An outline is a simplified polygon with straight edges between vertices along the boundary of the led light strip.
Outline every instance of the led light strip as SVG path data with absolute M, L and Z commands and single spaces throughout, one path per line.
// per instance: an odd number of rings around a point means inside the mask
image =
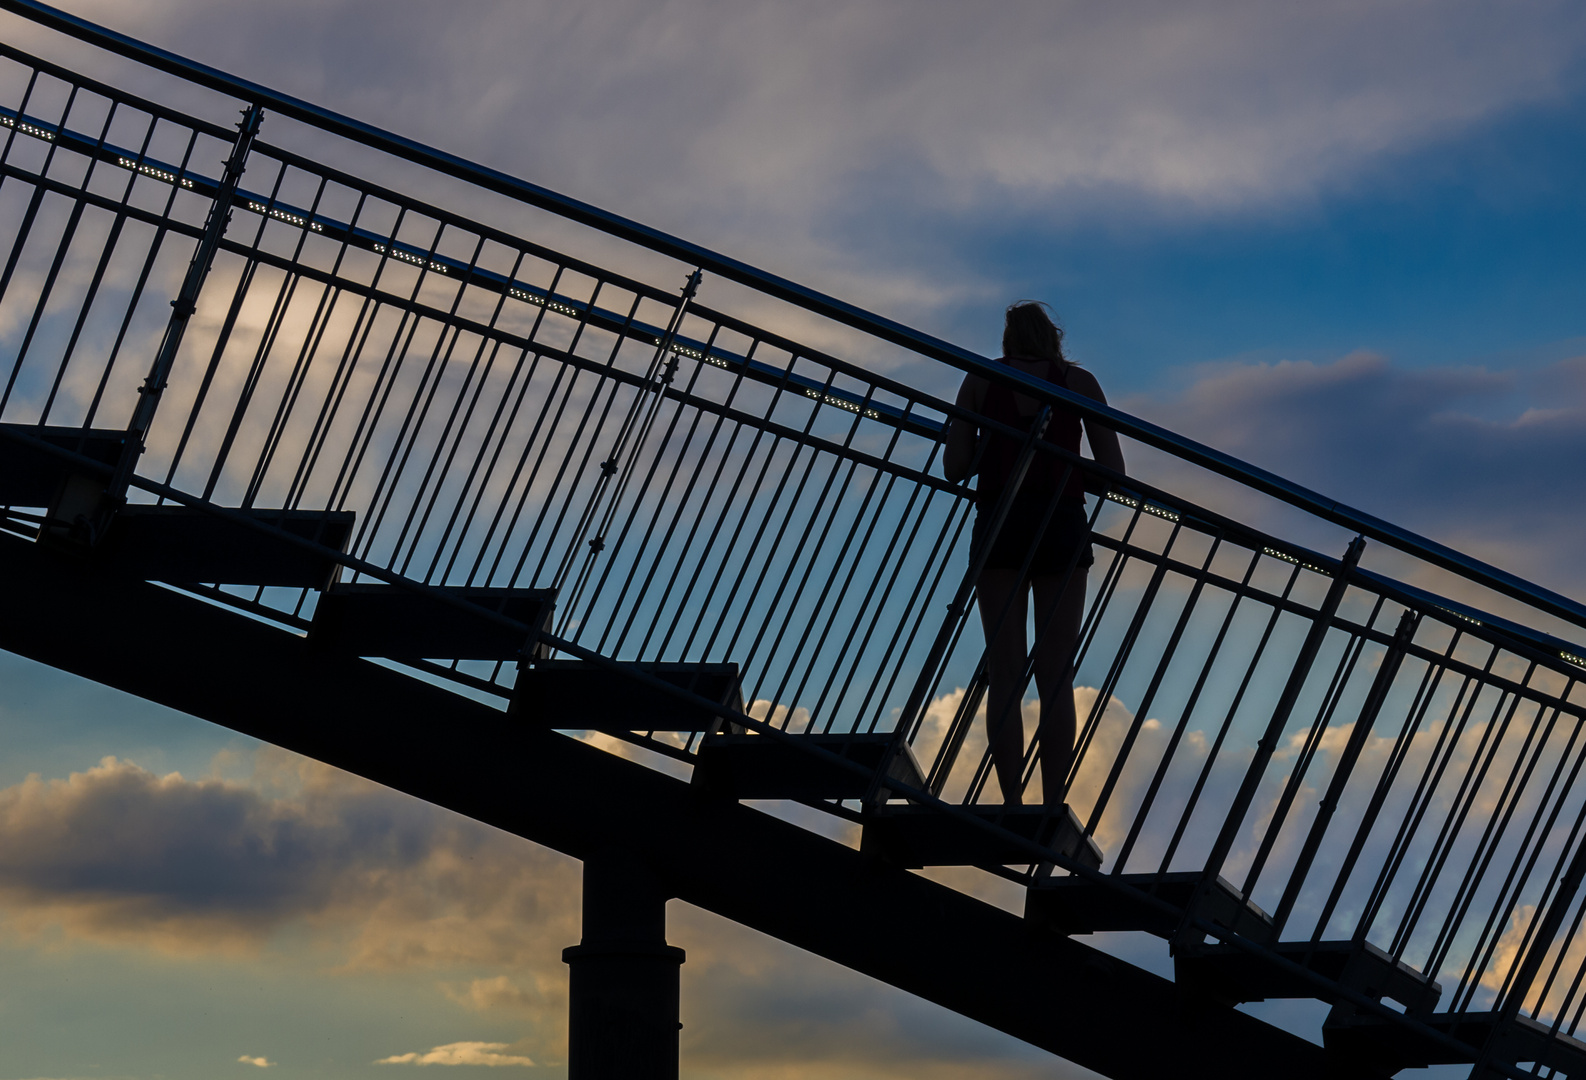
M 1279 550 L 1269 547 L 1263 547 L 1262 553 L 1323 575 L 1332 576 L 1333 572 L 1325 568 L 1302 560 Z
M 378 253 L 387 254 L 396 259 L 421 267 L 425 267 L 441 274 L 449 273 L 447 267 L 441 263 L 418 256 L 384 244 L 375 243 L 372 248 Z
M 194 187 L 192 181 L 184 177 L 180 178 L 174 173 L 145 164 L 140 163 L 133 159 L 122 156 L 117 158 L 117 163 L 122 167 L 160 181 L 167 183 L 176 184 L 189 189 Z
M 54 133 L 44 128 L 25 122 L 19 123 L 12 117 L 0 116 L 0 125 L 17 129 L 26 134 L 48 141 L 54 141 L 56 137 Z
M 1579 667 L 1586 668 L 1586 658 L 1574 654 L 1569 652 L 1560 650 L 1558 654 L 1560 658 L 1569 663 Z
M 1455 618 L 1476 626 L 1486 625 L 1481 620 L 1437 604 L 1439 610 Z
M 730 370 L 731 365 L 727 361 L 710 355 L 700 350 L 679 346 L 674 346 L 673 350 L 676 354 L 724 369 Z
M 1141 500 L 1109 490 L 1106 497 L 1111 500 L 1133 509 L 1138 509 L 1144 512 L 1163 519 L 1177 523 L 1181 520 L 1181 516 L 1177 513 Z
M 301 228 L 306 227 L 315 232 L 323 232 L 323 227 L 317 222 L 313 222 L 303 216 L 297 215 L 278 209 L 269 207 L 265 204 L 255 201 L 249 201 L 248 208 L 253 211 Z
M 511 297 L 575 318 L 580 317 L 581 312 L 572 306 L 537 295 L 516 287 L 508 287 L 508 293 Z
M 850 411 L 874 419 L 880 419 L 880 412 L 870 408 L 864 408 L 851 401 L 815 390 L 805 388 L 803 392 L 806 397 Z

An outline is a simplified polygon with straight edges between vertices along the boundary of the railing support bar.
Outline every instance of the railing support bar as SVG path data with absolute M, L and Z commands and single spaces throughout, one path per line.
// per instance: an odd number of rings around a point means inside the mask
M 139 390 L 139 396 L 118 461 L 102 499 L 89 537 L 90 543 L 102 534 L 111 517 L 124 503 L 133 473 L 145 448 L 145 442 L 190 319 L 196 310 L 197 300 L 231 217 L 233 199 L 264 116 L 262 106 L 253 104 L 243 111 L 238 134 L 211 206 L 205 228 L 183 281 L 159 349 L 149 372 Z

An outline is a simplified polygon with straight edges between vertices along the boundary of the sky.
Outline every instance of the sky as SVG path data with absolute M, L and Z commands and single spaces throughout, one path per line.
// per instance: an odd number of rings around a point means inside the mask
M 168 0 L 132 5 L 71 0 L 66 9 L 172 50 L 647 223 L 993 356 L 1004 305 L 1044 298 L 1063 320 L 1072 357 L 1093 370 L 1115 404 L 1574 597 L 1586 599 L 1579 544 L 1586 508 L 1586 9 L 1568 2 L 1054 3 L 552 3 L 288 0 L 268 5 Z M 559 949 L 577 940 L 577 864 L 559 855 L 189 718 L 0 654 L 0 1071 L 0 1080 L 239 1077 L 372 1078 L 449 1065 L 484 1076 L 563 1076 L 566 982 Z M 669 935 L 685 949 L 683 1075 L 699 1080 L 1078 1077 L 1083 1071 L 918 1001 L 674 901 Z M 134 85 L 168 85 L 3 15 L 5 41 Z M 1201 481 L 1146 452 L 1126 449 L 1140 473 L 1167 487 Z M 215 120 L 231 106 L 198 96 Z

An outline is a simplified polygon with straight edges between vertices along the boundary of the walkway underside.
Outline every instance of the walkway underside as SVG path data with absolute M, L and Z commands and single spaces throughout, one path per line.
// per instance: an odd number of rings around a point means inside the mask
M 617 845 L 646 859 L 676 897 L 922 997 L 1111 1077 L 1158 1080 L 1169 1075 L 1269 1078 L 1279 1060 L 1287 1080 L 1362 1074 L 1337 1065 L 1322 1048 L 1229 1008 L 1185 1001 L 1170 982 L 1056 933 L 1031 930 L 1019 917 L 739 804 L 709 799 L 688 785 L 561 735 L 527 730 L 498 711 L 365 661 L 327 656 L 297 636 L 165 588 L 87 570 L 82 563 L 18 538 L 0 536 L 0 647 L 281 746 L 579 858 Z

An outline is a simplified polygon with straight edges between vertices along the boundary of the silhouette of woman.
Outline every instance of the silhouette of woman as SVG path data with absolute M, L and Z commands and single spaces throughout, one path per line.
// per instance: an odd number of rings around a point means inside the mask
M 1085 475 L 1053 456 L 1037 453 L 991 547 L 975 590 L 987 643 L 987 730 L 996 774 L 1005 804 L 1019 805 L 1024 742 L 1020 685 L 1026 660 L 1031 658 L 1041 705 L 1038 724 L 1043 802 L 1055 808 L 1073 759 L 1076 721 L 1070 668 L 1084 610 L 1087 571 L 1093 560 L 1084 505 Z M 1095 376 L 1067 360 L 1062 351 L 1063 334 L 1042 303 L 1021 301 L 1006 309 L 1002 364 L 1104 403 L 1105 398 Z M 973 550 L 981 549 L 1003 489 L 1017 462 L 1019 441 L 958 418 L 948 424 L 943 470 L 950 482 L 964 481 L 979 458 Z M 956 399 L 959 406 L 980 417 L 1028 432 L 1041 403 L 971 373 L 965 377 Z M 1083 427 L 1096 462 L 1121 473 L 1125 466 L 1116 432 L 1086 419 Z M 1077 413 L 1055 407 L 1043 440 L 1078 454 L 1082 421 Z M 1033 658 L 1026 648 L 1027 597 L 1034 592 L 1034 624 L 1038 635 Z M 1021 577 L 1027 555 L 1031 565 Z

